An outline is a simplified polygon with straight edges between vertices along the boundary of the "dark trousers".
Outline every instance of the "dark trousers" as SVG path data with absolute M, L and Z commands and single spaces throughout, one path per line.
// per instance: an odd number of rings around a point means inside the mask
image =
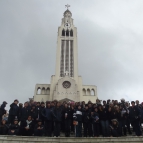
M 141 136 L 142 135 L 140 125 L 139 119 L 137 119 L 131 122 L 131 123 L 137 136 Z
M 61 122 L 54 122 L 54 136 L 58 137 L 59 135 L 60 137 L 61 124 Z
M 65 136 L 68 137 L 70 136 L 70 130 L 71 120 L 67 119 L 69 120 L 66 120 L 64 121 L 65 125 Z
M 43 136 L 44 132 L 44 130 L 43 129 L 39 130 L 41 129 L 36 129 L 34 132 L 34 136 Z
M 123 134 L 124 131 L 124 135 L 127 135 L 126 134 L 126 125 L 125 127 L 126 123 L 126 120 L 125 119 L 120 121 L 119 122 L 119 126 L 120 136 L 122 136 Z M 122 131 L 123 128 L 123 132 Z
M 115 129 L 112 129 L 111 131 L 111 135 L 114 137 L 119 137 L 120 135 L 119 131 Z
M 106 121 L 102 120 L 100 121 L 102 130 L 103 137 L 108 137 L 109 135 L 109 124 L 108 120 L 104 120 Z
M 130 127 L 130 123 L 129 116 L 126 120 L 126 124 L 129 135 L 130 134 L 132 133 Z
M 2 120 L 2 115 L 0 115 L 0 124 Z
M 22 132 L 22 135 L 25 136 L 32 136 L 33 132 L 32 129 L 26 130 L 25 128 Z
M 93 128 L 94 136 L 97 137 L 100 135 L 100 127 L 99 123 L 93 123 Z
M 8 131 L 8 127 L 0 127 L 0 135 L 7 135 Z
M 84 137 L 90 136 L 89 137 L 93 136 L 92 131 L 92 123 L 90 122 L 86 122 L 88 123 L 83 123 L 84 131 Z
M 63 119 L 61 122 L 61 131 L 64 132 L 65 132 L 65 124 Z
M 49 137 L 53 136 L 52 135 L 52 123 L 53 125 L 52 121 L 48 120 L 46 120 L 45 123 L 45 131 L 46 131 L 45 135 L 47 135 Z
M 73 120 L 71 120 L 71 132 L 74 132 L 74 129 Z
M 78 123 L 75 127 L 76 137 L 82 137 L 82 122 L 77 121 L 79 122 Z

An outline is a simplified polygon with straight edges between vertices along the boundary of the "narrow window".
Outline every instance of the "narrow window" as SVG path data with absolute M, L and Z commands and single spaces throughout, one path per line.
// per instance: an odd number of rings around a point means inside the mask
M 66 30 L 66 36 L 69 36 L 69 30 Z
M 41 94 L 41 89 L 42 88 L 38 87 L 37 92 L 37 94 Z
M 95 92 L 93 88 L 91 91 L 91 95 L 94 96 L 95 96 Z
M 70 35 L 72 38 L 73 36 L 73 30 L 71 28 Z
M 86 95 L 86 91 L 87 90 L 83 89 L 83 95 Z
M 45 94 L 45 88 L 43 86 L 42 90 L 42 94 Z
M 65 36 L 65 32 L 63 28 L 62 32 L 62 36 Z
M 50 88 L 48 87 L 46 92 L 49 96 L 50 92 Z
M 92 95 L 90 93 L 90 89 L 87 89 L 87 95 Z

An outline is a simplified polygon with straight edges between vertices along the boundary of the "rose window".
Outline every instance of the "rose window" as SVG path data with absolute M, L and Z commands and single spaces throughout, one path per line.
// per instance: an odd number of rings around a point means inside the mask
M 69 81 L 64 81 L 63 83 L 63 87 L 66 88 L 70 88 L 71 84 Z

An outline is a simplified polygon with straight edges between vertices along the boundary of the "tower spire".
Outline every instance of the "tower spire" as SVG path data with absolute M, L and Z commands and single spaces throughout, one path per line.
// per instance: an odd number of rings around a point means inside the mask
M 67 5 L 64 6 L 67 7 L 67 11 L 70 6 L 70 5 L 67 4 Z

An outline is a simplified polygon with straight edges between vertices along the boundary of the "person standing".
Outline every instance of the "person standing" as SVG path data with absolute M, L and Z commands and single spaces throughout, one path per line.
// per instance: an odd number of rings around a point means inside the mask
M 53 112 L 52 111 L 54 123 L 54 135 L 55 137 L 59 137 L 60 135 L 61 126 L 62 116 L 62 109 L 60 107 L 60 102 L 57 102 L 56 105 L 56 107 L 52 110 Z
M 8 120 L 9 124 L 12 124 L 15 118 L 18 118 L 19 114 L 19 108 L 17 104 L 20 102 L 16 99 L 14 101 L 10 106 L 9 115 Z
M 6 110 L 5 109 L 7 102 L 5 101 L 3 101 L 2 105 L 0 107 L 0 122 L 2 121 L 2 117 L 5 113 L 6 115 Z
M 108 122 L 109 118 L 108 114 L 109 110 L 108 109 L 108 112 L 106 108 L 102 108 L 104 107 L 100 104 L 99 106 L 98 104 L 98 112 L 100 120 L 100 122 L 102 130 L 103 137 L 108 137 L 109 135 L 109 120 Z M 108 108 L 111 109 L 111 107 Z
M 81 105 L 78 105 L 77 111 L 76 109 L 73 115 L 74 122 L 75 126 L 75 131 L 76 137 L 82 137 L 82 122 L 83 114 L 81 109 Z
M 19 113 L 20 117 L 20 121 L 23 122 L 24 121 L 25 123 L 25 121 L 28 117 L 30 111 L 28 109 L 28 103 L 26 102 L 25 101 L 24 106 L 21 110 L 20 115 Z
M 41 114 L 45 119 L 45 135 L 47 135 L 49 137 L 53 136 L 52 135 L 52 126 L 53 122 L 52 113 L 52 109 L 50 103 L 51 102 L 47 102 L 46 104 L 46 108 L 43 109 L 41 113 Z
M 129 109 L 129 118 L 133 127 L 135 132 L 137 136 L 141 136 L 142 135 L 140 127 L 140 117 L 141 117 L 139 108 L 136 106 L 135 107 L 135 103 L 133 100 L 131 103 L 132 105 Z
M 72 111 L 70 107 L 68 107 L 67 103 L 65 103 L 62 113 L 63 123 L 64 121 L 64 125 L 65 129 L 64 127 L 65 131 L 65 137 L 69 137 L 70 135 L 70 128 L 72 117 Z
M 90 121 L 91 115 L 90 111 L 89 113 L 88 105 L 86 103 L 85 108 L 83 112 L 83 121 L 84 133 L 84 137 L 88 137 L 88 134 L 90 138 L 90 131 L 91 133 L 90 128 L 91 130 L 93 129 L 89 127 L 91 126 L 89 125 L 93 122 Z
M 29 116 L 30 114 L 34 123 L 35 124 L 36 124 L 39 118 L 38 117 L 38 111 L 35 105 L 32 105 L 32 107 L 30 111 Z
M 93 129 L 94 138 L 95 137 L 99 137 L 100 133 L 100 127 L 99 122 L 100 124 L 99 118 L 98 109 L 96 106 L 94 109 L 94 112 L 91 117 L 92 117 Z

